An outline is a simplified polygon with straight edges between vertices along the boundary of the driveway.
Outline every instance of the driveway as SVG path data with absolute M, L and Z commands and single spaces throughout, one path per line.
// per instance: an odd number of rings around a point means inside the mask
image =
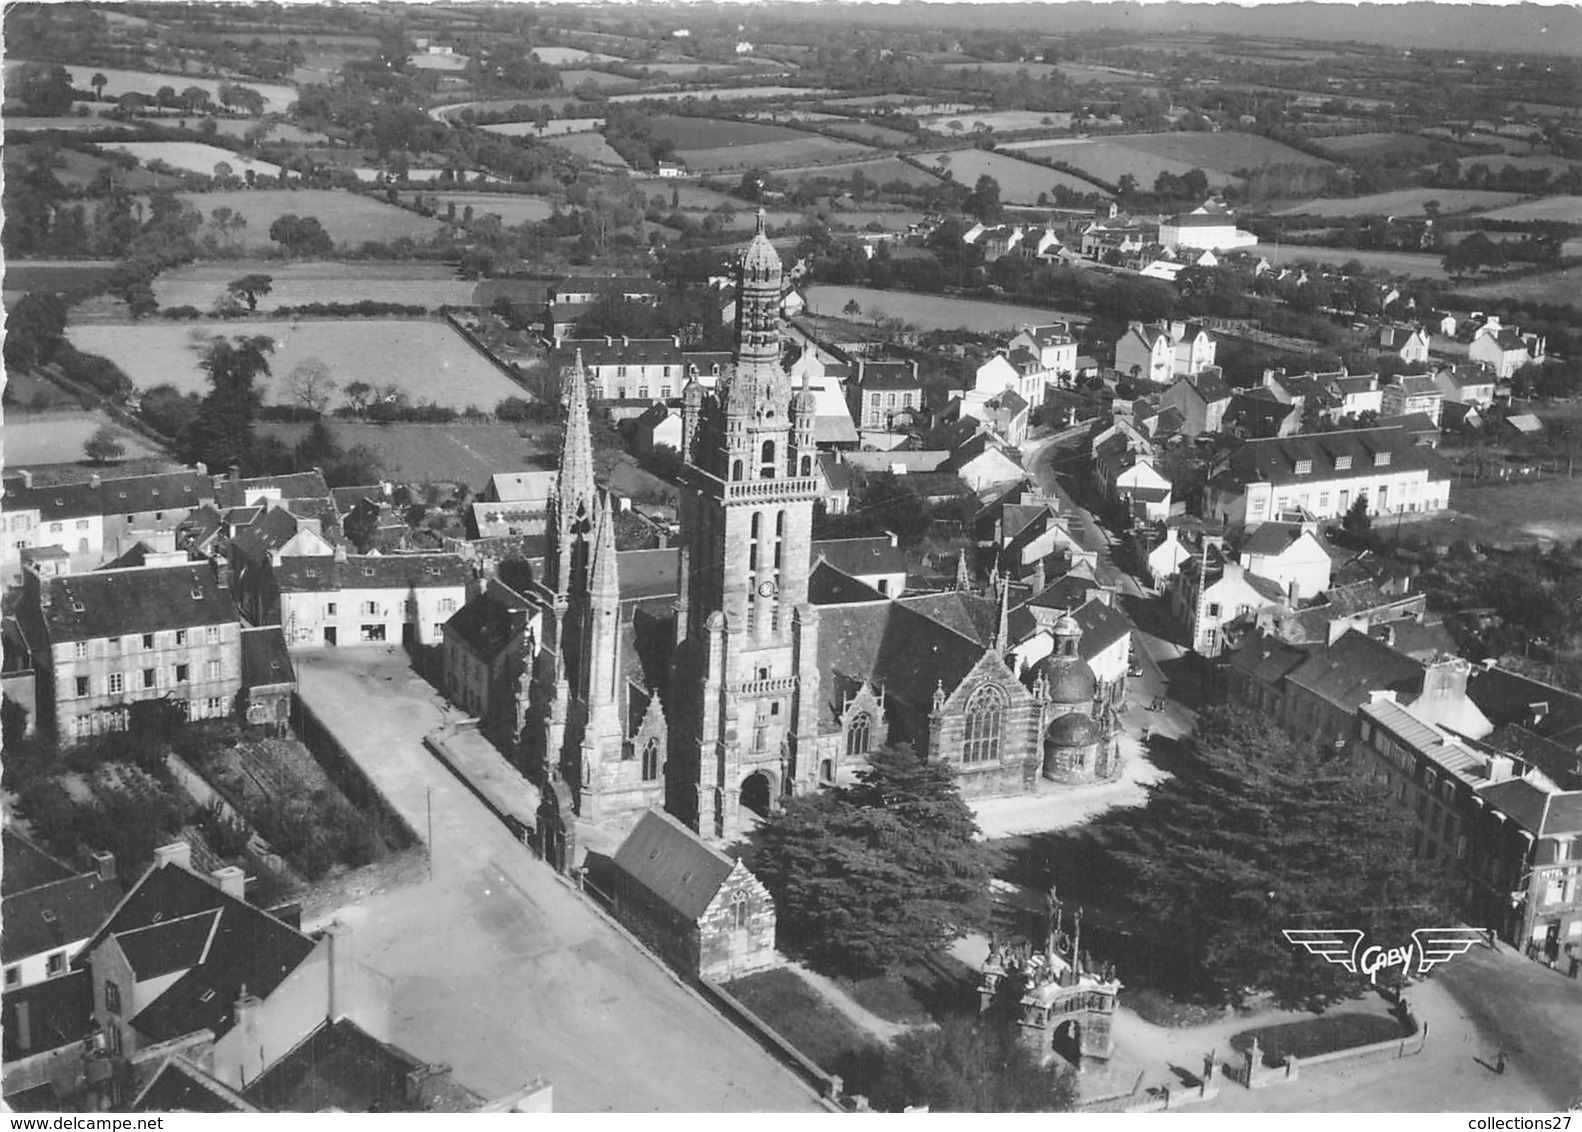
M 521 844 L 421 745 L 422 736 L 443 722 L 439 698 L 408 666 L 401 651 L 342 650 L 338 653 L 296 656 L 301 695 L 420 834 L 427 837 L 432 803 L 432 879 L 354 903 L 324 917 L 350 925 L 359 960 L 394 980 L 392 1041 L 423 1059 L 450 1064 L 458 1081 L 491 1099 L 542 1075 L 553 1085 L 556 1111 L 822 1111 L 813 1092 L 594 913 Z

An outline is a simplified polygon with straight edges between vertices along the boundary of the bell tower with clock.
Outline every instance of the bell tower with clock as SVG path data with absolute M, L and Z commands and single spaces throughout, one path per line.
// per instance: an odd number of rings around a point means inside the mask
M 676 688 L 681 716 L 674 728 L 668 806 L 706 836 L 733 837 L 757 814 L 768 813 L 785 796 L 814 788 L 818 685 L 816 612 L 808 600 L 813 508 L 822 487 L 814 443 L 814 401 L 807 389 L 794 390 L 781 362 L 782 264 L 766 233 L 761 209 L 756 232 L 739 265 L 734 361 L 713 392 L 691 382 L 683 395 L 683 468 L 680 515 L 684 562 L 677 608 Z

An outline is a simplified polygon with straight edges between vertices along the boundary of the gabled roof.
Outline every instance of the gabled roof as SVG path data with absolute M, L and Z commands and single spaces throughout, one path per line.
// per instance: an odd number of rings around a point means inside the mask
M 737 863 L 705 842 L 679 821 L 660 810 L 650 809 L 643 816 L 616 852 L 613 865 L 689 921 L 695 922 L 704 913 Z
M 1399 428 L 1414 436 L 1431 433 L 1438 435 L 1440 428 L 1427 413 L 1418 412 L 1397 416 L 1381 417 L 1378 422 L 1379 427 L 1388 427 Z
M 648 600 L 675 596 L 679 593 L 680 579 L 680 547 L 641 550 L 617 551 L 617 567 L 620 596 L 623 601 Z
M 285 556 L 273 570 L 280 592 L 332 592 L 344 589 L 402 589 L 465 586 L 472 579 L 472 570 L 458 555 L 426 553 L 385 555 L 348 555 L 344 561 L 325 556 Z
M 120 888 L 112 881 L 105 881 L 90 873 L 51 880 L 5 896 L 0 916 L 0 959 L 7 963 L 61 948 L 91 936 L 114 910 L 122 895 Z M 11 874 L 13 846 L 24 844 L 7 837 L 5 872 Z
M 808 599 L 814 605 L 826 605 L 884 601 L 886 597 L 869 585 L 854 578 L 822 559 L 815 559 L 809 578 Z
M 474 1111 L 484 1103 L 482 1098 L 449 1080 L 427 1106 L 418 1104 L 409 1086 L 408 1075 L 426 1068 L 425 1063 L 396 1047 L 376 1039 L 347 1017 L 326 1021 L 246 1087 L 247 1100 L 278 1112 L 316 1113 L 330 1111 L 345 1113 L 408 1111 L 451 1112 Z
M 282 628 L 277 625 L 255 627 L 243 627 L 241 638 L 242 686 L 249 689 L 279 685 L 294 685 L 296 681 L 294 669 L 288 653 Z
M 1078 644 L 1078 651 L 1082 658 L 1090 661 L 1122 639 L 1129 636 L 1133 627 L 1129 618 L 1117 605 L 1093 598 L 1073 612 L 1072 616 L 1083 630 L 1082 636 Z
M 985 648 L 973 639 L 899 602 L 825 606 L 821 608 L 818 644 L 820 671 L 834 676 L 828 689 L 821 687 L 825 727 L 831 726 L 837 716 L 840 678 L 849 682 L 866 681 L 920 713 L 929 711 L 936 688 L 951 694 L 982 657 Z
M 1306 531 L 1300 524 L 1275 521 L 1262 523 L 1246 540 L 1241 547 L 1242 554 L 1250 556 L 1279 556 L 1302 538 Z
M 1221 374 L 1217 371 L 1218 367 L 1212 367 L 1199 372 L 1195 375 L 1189 374 L 1180 379 L 1205 402 L 1210 404 L 1229 400 L 1232 395 L 1232 390 L 1223 380 Z
M 232 597 L 219 586 L 213 570 L 206 564 L 95 572 L 40 579 L 41 592 L 47 592 L 49 601 L 40 614 L 50 641 L 57 643 L 238 622 L 239 618 Z
M 1315 645 L 1299 646 L 1267 634 L 1258 634 L 1247 639 L 1245 643 L 1231 654 L 1229 662 L 1231 668 L 1245 673 L 1250 677 L 1266 685 L 1272 686 L 1302 665 L 1319 646 Z
M 1225 472 L 1239 482 L 1265 481 L 1278 484 L 1357 478 L 1377 478 L 1380 466 L 1389 466 L 1391 473 L 1426 468 L 1433 474 L 1440 466 L 1427 451 L 1415 445 L 1410 434 L 1399 428 L 1374 428 L 1248 441 L 1230 457 Z M 1312 469 L 1300 477 L 1295 470 L 1300 462 L 1309 461 Z M 1387 465 L 1375 464 L 1378 456 L 1387 458 Z M 1339 461 L 1350 460 L 1350 467 L 1338 467 Z
M 819 464 L 830 487 L 833 491 L 849 490 L 854 480 L 853 472 L 835 453 L 821 452 L 818 457 Z
M 7 512 L 37 509 L 43 522 L 100 515 L 131 514 L 193 508 L 215 499 L 215 489 L 209 477 L 193 470 L 142 476 L 102 479 L 97 486 L 91 481 L 25 488 L 19 480 L 6 481 L 2 505 Z
M 853 577 L 877 574 L 905 574 L 907 569 L 905 551 L 887 535 L 867 537 L 816 540 L 812 543 L 811 558 L 815 561 L 821 557 L 838 569 Z
M 0 892 L 6 898 L 36 887 L 73 877 L 75 871 L 9 827 L 0 831 L 0 843 L 3 847 L 4 868 L 0 873 Z
M 1389 690 L 1415 697 L 1423 688 L 1424 665 L 1354 629 L 1346 633 L 1333 644 L 1317 651 L 1287 676 L 1288 682 L 1306 689 L 1349 712 L 1369 701 L 1372 690 Z
M 538 604 L 495 579 L 491 579 L 482 593 L 467 603 L 444 624 L 447 635 L 453 634 L 464 643 L 476 657 L 490 663 L 514 641 L 520 641 L 532 609 Z
M 1480 796 L 1493 807 L 1504 813 L 1535 836 L 1550 837 L 1582 832 L 1582 791 L 1550 791 L 1524 778 L 1514 778 L 1482 787 L 1479 791 Z
M 987 647 L 997 629 L 998 619 L 998 603 L 992 599 L 968 592 L 952 590 L 928 594 L 907 594 L 897 599 L 897 604 L 919 613 L 949 628 L 980 645 Z
M 1540 736 L 1551 737 L 1582 723 L 1582 696 L 1556 686 L 1504 669 L 1493 667 L 1474 670 L 1468 682 L 1468 696 L 1495 725 L 1518 723 Z
M 128 961 L 136 980 L 140 982 L 197 966 L 206 956 L 221 916 L 221 909 L 215 908 L 117 933 L 115 939 Z
M 1424 396 L 1442 396 L 1442 392 L 1431 374 L 1401 374 L 1385 388 L 1394 387 L 1398 388 L 1407 396 L 1417 397 Z
M 217 483 L 214 494 L 216 501 L 223 508 L 247 505 L 249 494 L 255 495 L 260 492 L 278 493 L 280 500 L 331 499 L 330 490 L 321 472 L 317 468 L 306 472 L 232 480 L 224 478 Z
M 129 1111 L 138 1112 L 222 1113 L 237 1112 L 255 1113 L 264 1111 L 237 1092 L 180 1056 L 167 1058 L 137 1096 Z

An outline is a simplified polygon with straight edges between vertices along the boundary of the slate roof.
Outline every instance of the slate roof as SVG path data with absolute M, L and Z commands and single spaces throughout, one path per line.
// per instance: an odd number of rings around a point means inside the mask
M 1229 400 L 1233 392 L 1222 379 L 1221 374 L 1207 369 L 1195 375 L 1186 375 L 1181 380 L 1206 403 L 1214 403 Z
M 689 921 L 695 922 L 705 911 L 734 867 L 736 862 L 702 840 L 686 826 L 661 810 L 649 809 L 616 851 L 613 865 Z
M 244 984 L 251 993 L 265 999 L 309 955 L 314 941 L 270 914 L 228 895 L 208 881 L 172 863 L 148 870 L 80 954 L 89 955 L 106 938 L 207 912 L 218 912 L 218 920 L 199 965 L 188 971 L 131 1020 L 133 1025 L 150 1042 L 169 1040 L 207 1027 L 220 1037 L 234 1025 L 234 1006 Z
M 860 367 L 853 384 L 864 391 L 921 389 L 922 381 L 913 365 L 906 362 L 865 362 Z
M 1314 645 L 1301 646 L 1288 643 L 1275 636 L 1259 634 L 1247 639 L 1245 643 L 1231 654 L 1229 662 L 1231 668 L 1243 672 L 1260 683 L 1272 686 L 1298 668 L 1311 656 L 1318 646 Z
M 628 601 L 673 598 L 679 594 L 680 578 L 680 547 L 671 547 L 643 550 L 617 551 L 617 569 L 621 600 Z
M 398 555 L 348 555 L 344 562 L 328 556 L 287 556 L 273 569 L 280 592 L 331 592 L 343 589 L 402 589 L 465 586 L 473 576 L 469 565 L 458 556 L 449 554 L 402 554 Z
M 471 652 L 485 662 L 492 662 L 514 641 L 520 640 L 535 602 L 495 579 L 490 579 L 483 592 L 460 608 L 445 624 L 445 628 L 466 644 Z
M 1413 697 L 1423 688 L 1424 665 L 1354 629 L 1346 633 L 1333 644 L 1319 650 L 1287 675 L 1288 682 L 1306 689 L 1349 712 L 1368 701 L 1372 690 L 1391 690 Z
M 1277 556 L 1281 554 L 1302 537 L 1304 530 L 1299 524 L 1271 521 L 1261 524 L 1246 540 L 1241 549 L 1244 555 Z
M 407 1111 L 458 1112 L 477 1110 L 485 1100 L 453 1082 L 425 1109 L 409 1100 L 407 1077 L 412 1071 L 425 1068 L 425 1063 L 396 1047 L 375 1039 L 348 1017 L 325 1022 L 245 1088 L 245 1097 L 251 1102 L 278 1112 L 314 1113 L 329 1110 L 348 1113 Z
M 215 908 L 121 932 L 115 938 L 139 982 L 196 966 L 202 962 L 208 951 L 221 917 L 221 909 Z
M 1431 374 L 1403 374 L 1398 376 L 1389 385 L 1400 388 L 1406 396 L 1426 396 L 1431 395 L 1442 396 L 1442 392 L 1438 387 Z
M 1374 464 L 1376 454 L 1388 454 L 1390 473 L 1426 468 L 1433 474 L 1439 466 L 1425 451 L 1414 444 L 1410 435 L 1399 428 L 1386 429 L 1375 428 L 1268 439 L 1249 440 L 1230 457 L 1225 472 L 1239 482 L 1265 481 L 1281 484 L 1378 477 L 1382 466 Z M 1311 460 L 1311 471 L 1300 477 L 1295 472 L 1297 462 Z M 1337 459 L 1351 457 L 1350 468 L 1337 468 Z
M 516 502 L 525 500 L 543 502 L 552 495 L 556 468 L 548 463 L 548 457 L 542 457 L 545 462 L 532 469 L 507 473 L 492 474 L 485 492 L 499 502 Z M 534 457 L 527 457 L 529 463 Z
M 228 1113 L 233 1112 L 255 1113 L 263 1111 L 240 1094 L 178 1055 L 167 1058 L 135 1099 L 130 1112 Z
M 1582 755 L 1563 743 L 1536 734 L 1517 724 L 1505 724 L 1496 728 L 1484 741 L 1495 749 L 1515 752 L 1526 761 L 1535 766 L 1564 789 L 1582 789 Z
M 853 577 L 875 574 L 905 574 L 907 569 L 905 553 L 888 535 L 866 537 L 816 540 L 812 543 L 811 558 L 816 561 L 820 556 L 839 570 Z
M 1078 644 L 1078 653 L 1085 660 L 1091 660 L 1123 638 L 1129 636 L 1133 627 L 1131 621 L 1119 607 L 1094 598 L 1074 611 L 1072 615 L 1084 632 Z
M 1478 792 L 1490 805 L 1505 813 L 1523 827 L 1537 836 L 1552 837 L 1582 832 L 1582 791 L 1551 792 L 1525 779 L 1516 778 L 1482 787 Z
M 249 689 L 279 685 L 296 685 L 296 676 L 288 652 L 282 628 L 277 625 L 255 627 L 243 627 L 241 635 L 242 686 Z
M 551 352 L 551 365 L 558 368 L 574 367 L 577 351 L 581 352 L 585 366 L 600 367 L 616 365 L 641 366 L 667 365 L 680 367 L 684 361 L 681 347 L 672 339 L 630 339 L 625 342 L 619 338 L 607 344 L 603 338 L 568 340 L 562 342 L 562 348 Z
M 1038 593 L 1030 596 L 1026 604 L 1039 607 L 1064 611 L 1074 610 L 1087 602 L 1092 592 L 1098 588 L 1096 581 L 1076 572 L 1069 572 Z
M 278 492 L 281 500 L 331 499 L 330 490 L 321 471 L 315 469 L 305 472 L 233 480 L 219 479 L 214 491 L 214 499 L 223 508 L 247 505 L 249 492 L 256 493 L 262 491 Z
M 390 502 L 382 484 L 332 487 L 330 493 L 338 511 L 344 514 L 361 502 L 365 500 L 378 505 L 385 505 Z
M 122 895 L 119 885 L 90 873 L 52 880 L 5 896 L 0 914 L 0 957 L 7 963 L 58 949 L 92 936 L 114 910 Z M 7 838 L 5 870 L 8 875 L 12 868 L 12 845 L 20 843 Z
M 962 633 L 898 602 L 822 607 L 818 643 L 820 672 L 833 675 L 823 708 L 825 728 L 834 726 L 839 718 L 840 677 L 849 682 L 866 681 L 921 713 L 930 710 L 936 686 L 950 694 L 983 655 L 984 647 Z
M 1582 722 L 1582 696 L 1514 672 L 1495 667 L 1474 670 L 1468 681 L 1468 696 L 1494 724 L 1518 723 L 1544 737 L 1554 736 Z M 1544 705 L 1544 712 L 1537 722 L 1533 722 L 1534 705 Z
M 73 971 L 68 974 L 4 993 L 4 1008 L 8 1023 L 3 1029 L 3 1055 L 6 1063 L 88 1038 L 98 1029 L 93 1014 L 93 982 L 88 971 Z M 18 1026 L 13 1023 L 14 1013 L 24 1002 L 28 1013 L 28 1025 L 33 1040 L 30 1049 L 20 1049 Z M 9 1111 L 31 1111 L 12 1093 L 6 1093 L 5 1102 Z M 55 1099 L 52 1093 L 42 1098 L 44 1108 L 51 1111 L 67 1110 L 68 1106 Z
M 1440 430 L 1428 414 L 1419 412 L 1415 413 L 1380 418 L 1377 423 L 1381 427 L 1400 428 L 1413 436 L 1430 433 L 1437 434 Z
M 104 479 L 95 487 L 91 481 L 26 488 L 17 480 L 6 481 L 2 505 L 7 512 L 36 509 L 44 522 L 98 515 L 130 514 L 192 508 L 214 500 L 216 492 L 209 477 L 193 471 Z
M 0 894 L 6 897 L 46 884 L 73 877 L 73 870 L 12 830 L 7 828 L 0 832 L 0 844 L 3 848 L 3 869 L 0 873 Z
M 835 453 L 823 452 L 818 455 L 819 464 L 830 487 L 834 491 L 849 490 L 855 480 L 852 471 Z
M 59 643 L 182 628 L 225 624 L 240 620 L 230 594 L 220 587 L 213 570 L 206 564 L 85 573 L 39 580 L 49 597 L 48 606 L 39 612 L 52 642 Z
M 887 599 L 871 586 L 854 578 L 831 565 L 827 561 L 815 560 L 809 579 L 808 589 L 809 601 L 816 605 L 827 605 L 863 602 L 881 602 Z
M 1391 638 L 1391 645 L 1396 651 L 1421 660 L 1437 655 L 1454 655 L 1457 651 L 1456 640 L 1442 621 L 1420 622 L 1414 619 L 1405 619 L 1369 627 L 1369 635 L 1380 639 Z
M 897 604 L 919 613 L 949 628 L 979 645 L 987 647 L 998 628 L 998 603 L 992 599 L 968 592 L 953 590 L 930 594 L 907 594 L 897 599 Z

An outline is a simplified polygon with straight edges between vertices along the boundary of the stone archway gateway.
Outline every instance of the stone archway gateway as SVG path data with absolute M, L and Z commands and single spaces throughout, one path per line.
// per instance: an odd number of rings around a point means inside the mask
M 740 793 L 740 805 L 763 817 L 769 816 L 771 807 L 772 785 L 770 777 L 766 772 L 756 771 L 743 780 Z

